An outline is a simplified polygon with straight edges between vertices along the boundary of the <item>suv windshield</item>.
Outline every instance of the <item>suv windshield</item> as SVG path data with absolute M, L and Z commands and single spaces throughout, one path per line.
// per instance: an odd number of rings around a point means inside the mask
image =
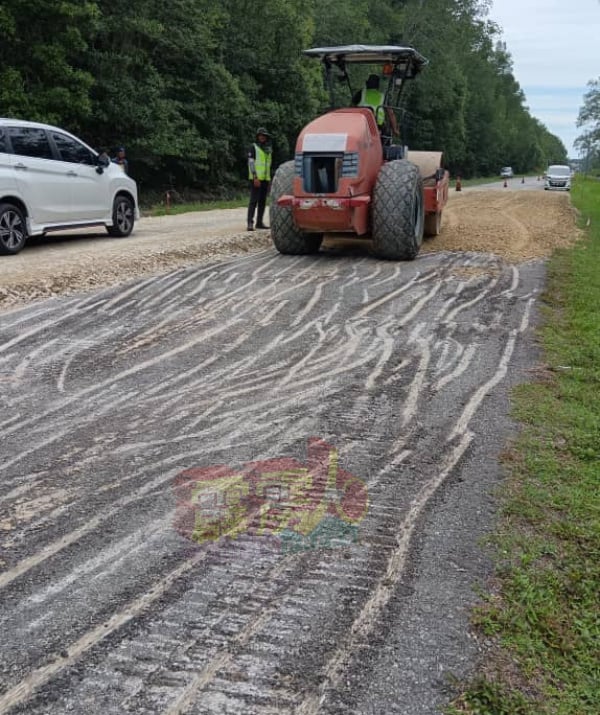
M 558 176 L 570 176 L 570 168 L 565 166 L 549 166 L 547 173 Z

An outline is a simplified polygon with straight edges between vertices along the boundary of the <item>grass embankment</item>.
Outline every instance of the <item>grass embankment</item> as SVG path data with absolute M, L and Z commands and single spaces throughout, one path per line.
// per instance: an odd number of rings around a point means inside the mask
M 462 187 L 474 187 L 485 184 L 504 182 L 504 178 L 496 175 L 495 176 L 479 177 L 467 179 L 461 178 L 461 183 Z M 514 186 L 519 183 L 524 179 L 532 179 L 540 177 L 541 175 L 520 175 L 515 174 L 513 178 L 507 179 L 508 188 Z M 455 188 L 457 176 L 451 176 L 450 181 L 451 188 Z
M 193 202 L 183 201 L 177 196 L 172 196 L 167 203 L 166 195 L 162 202 L 155 204 L 150 208 L 142 212 L 147 216 L 155 216 L 172 215 L 190 212 L 215 210 L 220 209 L 237 208 L 247 206 L 248 202 L 248 196 L 224 200 L 218 200 L 196 201 Z
M 461 185 L 465 188 L 470 187 L 474 187 L 479 185 L 500 182 L 504 180 L 496 175 L 491 177 L 478 177 L 466 179 L 461 177 Z M 458 176 L 451 176 L 450 181 L 450 186 L 454 189 Z
M 537 382 L 519 387 L 514 394 L 514 415 L 523 427 L 506 460 L 508 479 L 501 495 L 503 506 L 498 528 L 492 542 L 497 564 L 495 584 L 474 617 L 477 627 L 497 641 L 492 657 L 449 712 L 484 715 L 599 715 L 600 711 L 600 182 L 578 178 L 572 190 L 572 202 L 579 209 L 587 237 L 574 248 L 557 253 L 549 263 L 548 283 L 543 302 L 543 325 L 539 335 L 544 354 L 544 371 Z

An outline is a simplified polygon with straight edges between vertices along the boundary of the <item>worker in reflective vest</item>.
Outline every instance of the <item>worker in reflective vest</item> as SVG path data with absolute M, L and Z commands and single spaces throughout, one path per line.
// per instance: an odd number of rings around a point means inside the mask
M 385 121 L 385 112 L 383 106 L 385 98 L 385 94 L 380 89 L 380 80 L 379 76 L 375 74 L 370 74 L 362 91 L 356 93 L 353 98 L 353 104 L 356 106 L 370 107 L 374 112 L 378 127 L 382 127 Z
M 248 174 L 250 182 L 250 198 L 247 217 L 247 231 L 253 231 L 255 227 L 254 216 L 256 211 L 256 229 L 263 229 L 269 228 L 264 222 L 264 215 L 271 177 L 272 148 L 269 131 L 262 127 L 257 130 L 256 141 L 248 151 Z

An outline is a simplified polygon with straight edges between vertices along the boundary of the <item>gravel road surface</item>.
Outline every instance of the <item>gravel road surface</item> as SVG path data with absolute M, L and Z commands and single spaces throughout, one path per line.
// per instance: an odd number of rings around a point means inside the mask
M 142 220 L 130 240 L 84 235 L 35 242 L 19 255 L 0 261 L 0 412 L 2 416 L 0 479 L 0 712 L 55 715 L 336 713 L 434 715 L 452 698 L 451 679 L 466 677 L 487 647 L 469 628 L 469 611 L 491 568 L 479 541 L 494 521 L 493 489 L 503 477 L 497 458 L 514 429 L 508 418 L 510 386 L 528 379 L 536 361 L 533 334 L 546 254 L 577 239 L 569 196 L 545 193 L 530 179 L 527 190 L 465 191 L 452 195 L 442 232 L 412 263 L 375 260 L 364 245 L 330 241 L 320 255 L 283 257 L 270 246 L 268 233 L 243 234 L 244 209 Z

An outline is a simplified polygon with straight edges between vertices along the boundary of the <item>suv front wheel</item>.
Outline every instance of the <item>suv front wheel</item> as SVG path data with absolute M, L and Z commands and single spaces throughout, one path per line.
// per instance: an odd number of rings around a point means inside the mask
M 107 228 L 109 235 L 117 237 L 126 237 L 130 235 L 134 227 L 135 213 L 135 208 L 132 200 L 128 196 L 120 195 L 115 198 L 113 206 L 113 225 Z
M 18 253 L 25 245 L 27 238 L 27 230 L 24 216 L 20 209 L 11 204 L 0 203 L 0 254 L 7 255 L 12 255 Z

